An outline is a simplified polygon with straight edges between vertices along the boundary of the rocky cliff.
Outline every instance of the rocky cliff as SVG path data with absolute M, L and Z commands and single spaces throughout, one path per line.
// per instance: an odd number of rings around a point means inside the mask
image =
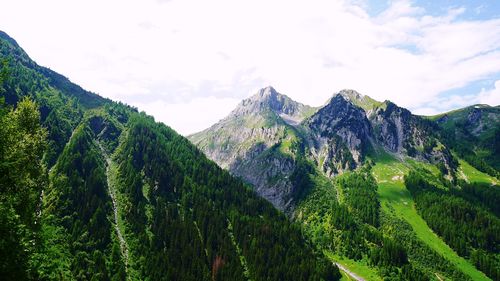
M 388 101 L 380 102 L 352 90 L 344 90 L 337 93 L 322 107 L 316 108 L 301 104 L 278 92 L 270 86 L 258 91 L 255 95 L 245 100 L 225 118 L 208 129 L 189 137 L 191 141 L 222 167 L 251 184 L 259 194 L 271 202 L 278 208 L 287 212 L 292 211 L 298 194 L 303 193 L 303 178 L 309 176 L 301 166 L 304 161 L 316 171 L 327 177 L 333 177 L 344 172 L 361 166 L 367 159 L 378 151 L 385 151 L 400 158 L 411 157 L 423 161 L 443 164 L 443 170 L 451 176 L 455 167 L 451 153 L 435 136 L 436 124 L 417 115 Z

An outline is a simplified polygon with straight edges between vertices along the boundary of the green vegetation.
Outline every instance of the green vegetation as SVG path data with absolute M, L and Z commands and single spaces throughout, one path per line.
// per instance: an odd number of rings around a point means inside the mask
M 112 257 L 113 242 L 110 235 L 112 227 L 108 217 L 112 210 L 107 189 L 105 164 L 99 149 L 94 140 L 94 133 L 87 124 L 81 124 L 75 131 L 68 144 L 59 158 L 50 175 L 50 184 L 45 193 L 43 215 L 54 215 L 54 226 L 63 226 L 66 233 L 70 234 L 69 243 L 69 248 L 71 264 L 71 274 L 78 279 L 87 279 L 96 278 L 100 280 L 114 279 L 124 275 L 124 266 L 120 258 L 112 264 L 105 262 Z
M 430 117 L 438 123 L 441 129 L 440 134 L 446 145 L 454 150 L 457 155 L 479 170 L 493 177 L 499 178 L 500 161 L 498 156 L 500 152 L 500 142 L 497 140 L 500 133 L 500 121 L 499 123 L 500 106 L 493 107 L 481 105 L 476 105 L 443 114 L 438 116 Z
M 450 268 L 455 266 L 474 280 L 484 280 L 486 276 L 473 267 L 472 264 L 459 256 L 439 237 L 430 229 L 426 222 L 417 212 L 413 198 L 411 194 L 406 188 L 404 181 L 404 177 L 408 173 L 410 168 L 406 165 L 394 159 L 389 155 L 385 155 L 376 161 L 377 164 L 373 167 L 373 172 L 379 186 L 378 190 L 382 206 L 384 213 L 391 215 L 403 220 L 410 225 L 417 238 L 431 249 L 452 263 L 435 269 L 444 275 L 457 274 Z M 413 165 L 419 167 L 424 167 L 431 168 L 433 172 L 427 176 L 434 180 L 439 172 L 435 167 L 409 161 Z M 442 261 L 436 260 L 436 262 L 445 263 Z M 417 258 L 426 258 L 422 256 Z
M 460 164 L 458 172 L 458 177 L 466 181 L 466 182 L 479 183 L 484 183 L 492 185 L 498 185 L 499 181 L 499 180 L 489 175 L 478 170 L 465 161 L 460 159 L 459 162 Z
M 405 184 L 411 192 L 415 199 L 416 205 L 419 212 L 433 230 L 439 235 L 460 255 L 466 257 L 470 257 L 473 263 L 477 265 L 482 271 L 494 280 L 500 279 L 500 274 L 498 268 L 500 268 L 499 257 L 498 257 L 500 241 L 500 220 L 495 216 L 486 211 L 480 207 L 472 204 L 468 201 L 449 192 L 437 188 L 425 180 L 420 171 L 412 171 L 405 177 Z
M 272 110 L 264 109 L 261 117 L 243 116 L 234 123 L 257 132 L 241 143 L 227 138 L 217 145 L 213 138 L 206 145 L 213 149 L 224 148 L 263 149 L 254 160 L 261 172 L 268 172 L 268 162 L 280 162 L 274 166 L 287 172 L 274 172 L 265 182 L 272 185 L 287 181 L 291 190 L 284 199 L 295 207 L 289 218 L 258 196 L 250 187 L 217 166 L 187 140 L 169 128 L 133 108 L 104 99 L 73 84 L 61 75 L 35 64 L 10 37 L 0 32 L 0 234 L 0 275 L 7 280 L 337 280 L 351 280 L 350 276 L 340 273 L 334 262 L 368 280 L 500 280 L 500 188 L 498 184 L 498 126 L 484 117 L 497 112 L 497 108 L 477 108 L 453 113 L 447 122 L 439 117 L 441 129 L 439 133 L 427 133 L 439 127 L 428 120 L 420 120 L 390 102 L 379 103 L 369 98 L 351 95 L 354 105 L 338 100 L 338 106 L 349 106 L 350 110 L 336 117 L 356 116 L 339 125 L 333 117 L 328 126 L 339 126 L 325 133 L 323 120 L 315 120 L 317 133 L 328 138 L 328 155 L 312 160 L 306 147 L 308 128 L 289 125 Z M 353 105 L 367 109 L 385 109 L 379 114 L 406 118 L 416 131 L 401 143 L 413 158 L 399 159 L 365 143 L 360 146 L 362 164 L 355 162 L 350 146 L 338 134 L 338 130 L 347 128 L 355 133 L 370 125 L 362 110 Z M 377 131 L 387 130 L 389 136 L 397 135 L 396 124 L 374 126 Z M 317 109 L 305 108 L 302 114 L 309 115 Z M 418 132 L 427 132 L 420 138 Z
M 0 33 L 0 59 L 8 57 L 0 71 L 1 94 L 0 113 L 0 275 L 7 280 L 295 280 L 337 280 L 341 277 L 337 268 L 321 253 L 315 251 L 303 237 L 300 228 L 258 196 L 247 186 L 209 160 L 187 140 L 166 126 L 128 106 L 111 102 L 83 90 L 55 72 L 38 66 L 5 33 Z M 123 242 L 115 227 L 115 223 L 123 236 Z
M 317 279 L 321 276 L 327 280 L 333 280 L 340 276 L 332 265 L 314 257 L 302 240 L 299 229 L 289 225 L 286 218 L 244 186 L 207 159 L 185 139 L 163 125 L 156 123 L 150 118 L 143 115 L 137 115 L 130 118 L 127 134 L 117 149 L 116 156 L 122 189 L 127 205 L 136 207 L 129 209 L 125 208 L 126 229 L 136 237 L 129 242 L 133 258 L 145 262 L 136 269 L 153 279 L 168 278 L 187 280 L 192 279 L 205 279 L 214 274 L 216 279 L 240 279 L 248 274 L 252 280 L 260 280 L 268 276 L 278 280 L 280 275 L 287 279 L 293 279 L 295 275 L 305 280 Z M 152 237 L 148 236 L 145 221 L 147 221 L 146 208 L 148 204 L 152 205 L 154 222 L 151 227 Z M 143 192 L 145 184 L 152 187 L 146 197 Z M 166 255 L 161 253 L 164 245 L 169 245 Z M 213 264 L 216 260 L 222 268 L 214 269 Z M 241 260 L 245 260 L 245 267 L 242 266 Z M 162 215 L 166 220 L 158 220 Z M 191 267 L 182 267 L 187 263 Z
M 46 184 L 46 169 L 42 161 L 42 157 L 46 146 L 46 130 L 41 127 L 39 122 L 40 116 L 35 103 L 28 99 L 21 100 L 15 109 L 6 106 L 3 99 L 0 99 L 0 254 L 0 271 L 3 278 L 10 280 L 37 279 L 36 267 L 32 263 L 39 249 L 36 242 L 39 238 L 40 218 L 36 215 L 40 208 L 39 199 Z M 4 78 L 3 74 L 0 78 L 1 83 Z
M 340 264 L 350 271 L 355 273 L 358 276 L 366 280 L 372 280 L 377 281 L 382 279 L 376 269 L 367 264 L 365 261 L 356 261 L 340 256 L 326 250 L 325 255 L 331 259 L 331 260 Z M 347 279 L 345 280 L 355 280 L 348 275 L 343 272 Z
M 386 233 L 380 223 L 380 204 L 377 194 L 377 185 L 370 172 L 371 166 L 366 166 L 356 172 L 352 172 L 339 176 L 333 183 L 319 175 L 311 179 L 314 187 L 297 208 L 295 215 L 297 220 L 302 224 L 303 231 L 321 251 L 333 261 L 341 264 L 358 275 L 369 280 L 425 280 L 429 279 L 422 267 L 418 268 L 414 263 L 409 261 L 407 251 L 397 243 L 393 236 Z M 337 200 L 339 194 L 342 200 Z
M 338 188 L 340 188 L 345 199 L 345 203 L 349 206 L 350 211 L 364 223 L 370 224 L 375 227 L 379 227 L 379 218 L 380 202 L 377 195 L 377 186 L 374 178 L 369 174 L 365 177 L 360 177 L 355 174 L 349 174 L 338 178 L 337 183 Z

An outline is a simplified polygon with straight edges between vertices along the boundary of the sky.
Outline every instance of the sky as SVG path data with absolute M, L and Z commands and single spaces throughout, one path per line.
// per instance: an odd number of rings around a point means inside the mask
M 430 0 L 426 1 L 342 0 L 254 0 L 250 1 L 236 0 L 70 0 L 2 0 L 0 7 L 4 12 L 0 18 L 0 28 L 14 38 L 37 63 L 55 70 L 86 89 L 106 97 L 135 106 L 185 135 L 205 129 L 227 115 L 241 100 L 254 94 L 261 88 L 271 85 L 279 92 L 305 104 L 320 107 L 335 93 L 343 89 L 352 89 L 381 101 L 390 100 L 416 114 L 430 115 L 477 103 L 500 105 L 500 1 Z

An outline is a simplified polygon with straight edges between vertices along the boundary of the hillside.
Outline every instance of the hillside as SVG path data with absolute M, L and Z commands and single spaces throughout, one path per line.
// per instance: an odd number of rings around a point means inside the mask
M 468 244 L 462 241 L 477 239 L 467 232 L 450 234 L 448 226 L 436 224 L 437 217 L 427 215 L 432 205 L 427 205 L 417 197 L 418 192 L 406 187 L 406 178 L 421 174 L 452 198 L 459 197 L 469 204 L 478 204 L 482 217 L 498 228 L 498 214 L 493 212 L 492 203 L 483 194 L 498 198 L 498 179 L 476 170 L 481 167 L 463 156 L 459 138 L 451 139 L 439 119 L 417 116 L 389 101 L 380 102 L 352 90 L 344 90 L 335 94 L 320 108 L 307 107 L 268 87 L 243 102 L 226 118 L 209 128 L 189 137 L 207 156 L 232 173 L 253 185 L 257 192 L 287 214 L 292 220 L 301 224 L 304 233 L 324 255 L 365 279 L 426 280 L 452 279 L 457 280 L 481 280 L 496 279 L 498 272 L 493 269 L 499 265 L 495 247 Z M 473 131 L 486 139 L 495 136 L 498 113 L 482 114 L 490 122 L 468 127 L 453 126 L 464 131 Z M 294 108 L 301 108 L 293 122 L 287 117 L 283 118 L 284 103 L 269 103 L 273 100 L 284 100 Z M 480 233 L 495 243 L 500 241 L 488 227 L 478 226 Z M 493 149 L 489 149 L 489 158 L 498 159 L 498 153 Z M 471 222 L 457 221 L 461 228 L 472 227 Z M 453 220 L 451 213 L 438 220 Z M 433 193 L 432 188 L 423 193 Z
M 299 226 L 291 222 L 245 184 L 220 168 L 187 140 L 163 124 L 129 106 L 111 101 L 84 90 L 61 75 L 34 63 L 12 38 L 0 32 L 1 84 L 0 125 L 0 170 L 0 275 L 7 280 L 339 280 L 339 270 L 304 239 Z
M 500 161 L 498 155 L 500 155 L 500 106 L 493 107 L 486 105 L 474 105 L 465 108 L 427 118 L 435 121 L 441 128 L 443 137 L 452 148 L 463 158 L 485 173 L 498 177 L 498 170 L 500 170 Z
M 388 101 L 379 102 L 351 90 L 346 90 L 334 95 L 325 105 L 319 108 L 314 108 L 298 103 L 279 93 L 273 87 L 267 87 L 243 102 L 228 116 L 208 129 L 190 136 L 189 139 L 221 166 L 255 186 L 257 192 L 281 210 L 292 211 L 297 198 L 307 190 L 293 182 L 293 178 L 308 168 L 316 169 L 329 178 L 363 165 L 364 161 L 378 151 L 386 151 L 402 158 L 408 156 L 424 161 L 441 164 L 444 171 L 451 176 L 455 173 L 456 166 L 449 150 L 441 144 L 434 133 L 435 125 Z M 282 100 L 287 102 L 277 103 L 273 100 Z M 292 111 L 294 115 L 284 114 Z

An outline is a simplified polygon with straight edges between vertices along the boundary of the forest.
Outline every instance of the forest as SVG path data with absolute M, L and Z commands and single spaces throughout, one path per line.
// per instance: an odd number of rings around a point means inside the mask
M 384 227 L 399 227 L 392 221 L 381 215 L 380 204 L 377 193 L 377 185 L 370 171 L 371 167 L 367 165 L 358 171 L 338 176 L 334 182 L 330 183 L 319 176 L 311 180 L 316 182 L 315 188 L 307 199 L 299 205 L 297 221 L 301 222 L 304 234 L 311 239 L 318 249 L 367 264 L 376 268 L 385 280 L 430 280 L 429 276 L 425 272 L 425 267 L 421 265 L 421 261 L 430 258 L 435 258 L 431 255 L 411 255 L 414 260 L 418 259 L 418 262 L 410 262 L 408 258 L 408 248 L 405 244 L 401 245 L 398 233 L 389 233 Z M 441 267 L 447 269 L 452 267 L 435 256 L 441 264 L 446 264 Z M 451 268 L 449 272 L 455 272 Z
M 460 255 L 469 258 L 477 267 L 494 280 L 498 280 L 500 271 L 500 219 L 491 212 L 496 210 L 497 206 L 492 205 L 499 197 L 493 197 L 488 200 L 483 200 L 485 207 L 480 204 L 474 204 L 475 198 L 482 198 L 487 194 L 498 195 L 498 188 L 479 184 L 465 184 L 463 188 L 459 189 L 455 186 L 450 186 L 448 190 L 439 188 L 428 182 L 422 170 L 413 170 L 405 178 L 405 183 L 415 200 L 418 211 L 432 229 L 440 236 Z
M 0 273 L 5 280 L 336 280 L 341 278 L 338 268 L 314 248 L 302 234 L 300 227 L 289 220 L 269 203 L 255 194 L 251 187 L 238 180 L 209 160 L 186 139 L 163 124 L 129 106 L 107 100 L 81 89 L 59 74 L 35 64 L 13 41 L 1 38 L 0 51 L 4 59 L 0 72 L 0 171 Z
M 65 77 L 32 61 L 13 39 L 0 31 L 0 275 L 2 280 L 184 280 L 341 280 L 342 276 L 334 262 L 347 260 L 362 266 L 384 280 L 472 280 L 469 276 L 452 261 L 438 252 L 417 235 L 411 221 L 402 218 L 392 205 L 384 204 L 380 194 L 382 181 L 374 172 L 378 155 L 370 150 L 357 168 L 347 146 L 338 137 L 338 153 L 345 153 L 348 170 L 342 171 L 332 166 L 335 176 L 327 176 L 306 155 L 305 144 L 295 140 L 287 145 L 298 154 L 288 157 L 296 165 L 288 180 L 294 183 L 294 212 L 284 213 L 259 196 L 251 186 L 210 161 L 199 149 L 171 128 L 133 107 L 103 98 L 72 83 Z M 480 139 L 460 129 L 461 122 L 451 129 L 443 129 L 419 146 L 408 146 L 408 153 L 417 158 L 419 148 L 429 154 L 444 144 L 452 148 L 449 167 L 442 163 L 432 165 L 421 159 L 407 158 L 400 162 L 403 172 L 395 179 L 407 196 L 414 213 L 440 242 L 493 280 L 500 280 L 500 190 L 499 185 L 470 181 L 460 176 L 459 159 L 498 180 L 495 155 L 498 144 L 491 135 Z M 489 157 L 481 157 L 480 151 L 466 145 L 475 142 L 485 149 Z M 440 130 L 438 125 L 427 120 L 419 126 L 433 126 L 427 130 Z M 283 153 L 278 143 L 272 153 Z M 468 142 L 461 143 L 458 138 L 462 134 Z

